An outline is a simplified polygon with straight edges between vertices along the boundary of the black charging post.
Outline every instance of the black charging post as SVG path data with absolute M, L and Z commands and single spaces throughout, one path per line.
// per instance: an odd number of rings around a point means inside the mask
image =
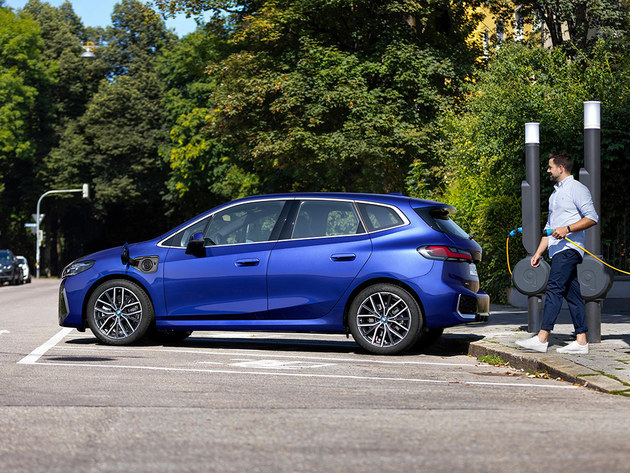
M 587 336 L 589 343 L 601 343 L 601 303 L 604 299 L 613 282 L 612 272 L 604 265 L 591 256 L 585 255 L 583 263 L 578 266 L 578 275 L 582 295 L 586 302 L 586 321 L 589 330 Z M 586 101 L 584 105 L 584 161 L 585 167 L 580 169 L 579 176 L 579 181 L 588 187 L 593 200 L 594 207 L 601 221 L 601 101 Z M 602 257 L 601 238 L 601 223 L 586 230 L 586 248 L 600 259 Z
M 542 322 L 542 296 L 547 284 L 549 273 L 549 266 L 543 259 L 537 269 L 531 266 L 531 259 L 539 244 L 541 236 L 540 181 L 540 141 L 539 122 L 525 123 L 525 142 L 526 180 L 521 182 L 522 202 L 522 226 L 523 244 L 528 256 L 518 262 L 513 271 L 513 281 L 516 288 L 520 292 L 528 296 L 528 332 L 538 332 Z

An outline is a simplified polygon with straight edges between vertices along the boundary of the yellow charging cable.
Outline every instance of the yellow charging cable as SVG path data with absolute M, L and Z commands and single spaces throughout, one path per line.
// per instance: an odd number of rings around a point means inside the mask
M 567 237 L 565 237 L 565 239 L 577 247 L 581 249 L 594 258 L 602 263 L 606 266 L 614 270 L 627 275 L 630 275 L 630 272 L 627 272 L 614 267 L 599 258 L 584 248 Z
M 510 266 L 509 251 L 509 242 L 510 236 L 508 236 L 506 240 L 506 248 L 507 266 L 510 274 L 512 277 L 512 271 Z

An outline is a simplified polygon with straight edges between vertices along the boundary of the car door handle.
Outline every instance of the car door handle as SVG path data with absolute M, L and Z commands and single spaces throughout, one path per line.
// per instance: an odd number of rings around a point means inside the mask
M 347 253 L 345 254 L 335 254 L 331 255 L 331 260 L 334 261 L 352 261 L 356 259 L 356 255 L 351 253 Z
M 236 266 L 241 267 L 252 266 L 256 266 L 259 264 L 260 260 L 256 258 L 251 258 L 253 259 L 241 259 L 236 261 L 235 264 Z

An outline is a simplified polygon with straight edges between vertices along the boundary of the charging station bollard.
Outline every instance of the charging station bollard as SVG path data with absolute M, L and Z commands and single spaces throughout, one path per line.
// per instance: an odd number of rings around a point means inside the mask
M 586 303 L 586 320 L 589 331 L 587 337 L 589 343 L 601 343 L 601 303 L 612 285 L 613 279 L 611 271 L 601 263 L 592 257 L 585 254 L 583 263 L 578 266 L 578 275 L 581 291 Z M 580 182 L 587 186 L 592 196 L 594 207 L 601 220 L 601 102 L 595 101 L 586 101 L 584 105 L 584 160 L 585 168 L 580 169 L 579 176 Z M 598 257 L 602 258 L 601 239 L 601 226 L 599 224 L 586 230 L 586 248 Z
M 522 202 L 522 224 L 523 244 L 528 256 L 517 263 L 513 275 L 513 281 L 516 288 L 522 293 L 528 295 L 528 332 L 538 332 L 542 323 L 542 294 L 545 290 L 549 274 L 549 267 L 547 263 L 541 264 L 537 269 L 531 266 L 530 261 L 540 242 L 541 228 L 540 190 L 540 143 L 539 122 L 525 123 L 525 147 L 526 169 L 526 180 L 521 182 Z

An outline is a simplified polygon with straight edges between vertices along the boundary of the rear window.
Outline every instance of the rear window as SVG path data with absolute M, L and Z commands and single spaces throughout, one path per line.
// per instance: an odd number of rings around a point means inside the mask
M 397 212 L 392 208 L 384 206 L 364 203 L 356 203 L 362 215 L 369 232 L 372 232 L 386 229 L 402 225 L 404 222 Z
M 461 238 L 469 238 L 468 234 L 452 220 L 450 219 L 450 215 L 456 211 L 453 207 L 431 207 L 427 208 L 418 208 L 414 209 L 419 216 L 432 228 L 437 231 Z

